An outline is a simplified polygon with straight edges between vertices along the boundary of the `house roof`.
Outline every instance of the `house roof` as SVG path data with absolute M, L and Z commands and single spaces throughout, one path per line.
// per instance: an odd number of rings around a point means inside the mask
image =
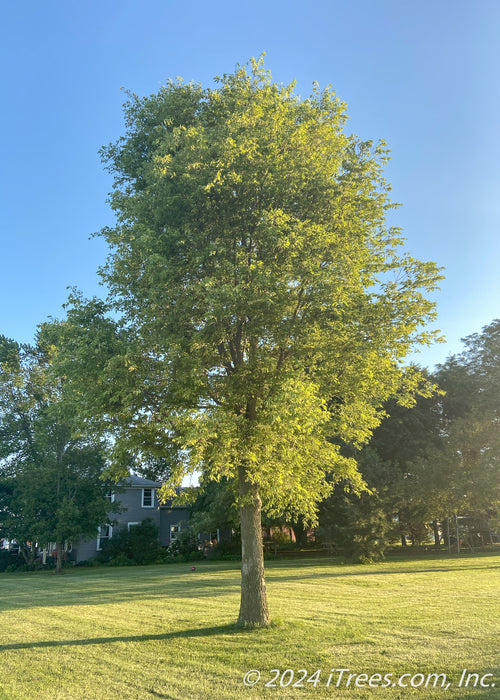
M 162 484 L 157 482 L 135 475 L 131 475 L 120 481 L 120 483 L 126 487 L 131 488 L 160 488 Z

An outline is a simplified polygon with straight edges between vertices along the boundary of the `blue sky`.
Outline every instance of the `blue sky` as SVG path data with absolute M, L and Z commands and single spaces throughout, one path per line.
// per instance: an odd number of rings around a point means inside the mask
M 298 94 L 307 95 L 315 79 L 323 86 L 330 84 L 348 105 L 350 131 L 365 139 L 385 139 L 393 153 L 387 172 L 395 200 L 404 204 L 391 218 L 391 223 L 403 227 L 409 253 L 423 260 L 433 260 L 445 268 L 446 277 L 437 296 L 439 327 L 448 343 L 424 350 L 414 359 L 429 368 L 462 348 L 459 341 L 500 316 L 499 234 L 500 202 L 500 132 L 499 128 L 500 4 L 497 0 L 318 0 L 307 3 L 290 0 L 255 0 L 250 4 L 221 0 L 175 3 L 168 0 L 86 0 L 81 2 L 18 0 L 0 6 L 0 44 L 2 75 L 0 202 L 1 269 L 0 282 L 0 332 L 23 342 L 32 341 L 37 324 L 52 316 L 61 317 L 68 286 L 78 285 L 87 296 L 105 293 L 98 285 L 97 268 L 107 256 L 103 241 L 88 236 L 114 221 L 105 200 L 112 184 L 100 161 L 98 149 L 123 134 L 121 86 L 141 95 L 155 92 L 167 78 L 180 76 L 209 85 L 215 75 L 233 71 L 236 64 L 266 52 L 266 64 L 277 82 L 297 81 Z

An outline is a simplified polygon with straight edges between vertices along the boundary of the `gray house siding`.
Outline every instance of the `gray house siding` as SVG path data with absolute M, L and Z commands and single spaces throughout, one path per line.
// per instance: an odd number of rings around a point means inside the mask
M 85 561 L 93 558 L 98 554 L 97 547 L 97 534 L 96 537 L 92 539 L 81 540 L 76 547 L 74 545 L 72 552 L 75 561 L 78 562 Z
M 114 519 L 119 520 L 120 526 L 140 523 L 147 518 L 151 518 L 159 528 L 160 526 L 160 517 L 159 502 L 156 495 L 156 487 L 134 487 L 130 488 L 126 488 L 124 492 L 115 494 L 115 503 L 117 500 L 124 511 L 116 514 Z M 144 497 L 152 496 L 151 506 L 147 500 L 148 505 L 144 505 Z
M 189 518 L 189 510 L 184 507 L 163 506 L 160 510 L 160 533 L 159 537 L 161 546 L 168 546 L 171 541 L 175 539 L 177 534 L 183 530 L 186 525 Z
M 157 496 L 157 489 L 161 487 L 159 483 L 133 475 L 121 482 L 111 499 L 119 506 L 119 511 L 110 513 L 110 519 L 111 525 L 103 525 L 95 538 L 82 540 L 73 549 L 73 559 L 78 562 L 95 558 L 100 550 L 100 541 L 107 536 L 111 536 L 116 529 L 140 523 L 147 518 L 152 519 L 159 529 L 159 538 L 161 546 L 168 546 L 175 537 L 176 528 L 182 528 L 182 523 L 186 523 L 189 518 L 189 510 L 184 507 L 161 506 Z

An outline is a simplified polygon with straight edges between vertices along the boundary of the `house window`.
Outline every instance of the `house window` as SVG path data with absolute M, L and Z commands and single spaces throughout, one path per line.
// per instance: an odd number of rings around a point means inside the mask
M 154 504 L 154 500 L 153 489 L 151 488 L 145 488 L 143 489 L 142 490 L 142 507 L 145 508 L 152 508 Z
M 140 525 L 140 523 L 138 522 L 128 522 L 127 525 L 129 532 L 131 527 Z
M 181 530 L 181 526 L 179 525 L 171 525 L 170 528 L 170 541 L 173 541 L 177 539 L 179 534 Z
M 107 540 L 112 537 L 112 525 L 105 525 L 98 527 L 97 545 L 96 550 L 101 552 L 102 546 L 102 542 Z
M 108 491 L 106 494 L 106 498 L 111 502 L 109 503 L 114 503 L 115 499 L 115 495 L 113 491 Z

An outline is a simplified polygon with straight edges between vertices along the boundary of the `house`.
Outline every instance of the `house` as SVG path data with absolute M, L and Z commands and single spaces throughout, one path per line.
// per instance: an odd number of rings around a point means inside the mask
M 139 524 L 147 518 L 152 519 L 159 529 L 159 539 L 161 547 L 167 547 L 178 535 L 189 518 L 189 509 L 184 506 L 175 506 L 171 504 L 161 505 L 158 499 L 157 492 L 161 484 L 139 476 L 132 475 L 120 482 L 116 491 L 108 493 L 109 501 L 119 506 L 118 512 L 110 512 L 110 524 L 104 524 L 99 528 L 95 538 L 80 541 L 77 546 L 73 546 L 71 558 L 77 562 L 92 559 L 101 551 L 103 541 L 112 537 L 113 531 L 122 527 L 129 527 Z

